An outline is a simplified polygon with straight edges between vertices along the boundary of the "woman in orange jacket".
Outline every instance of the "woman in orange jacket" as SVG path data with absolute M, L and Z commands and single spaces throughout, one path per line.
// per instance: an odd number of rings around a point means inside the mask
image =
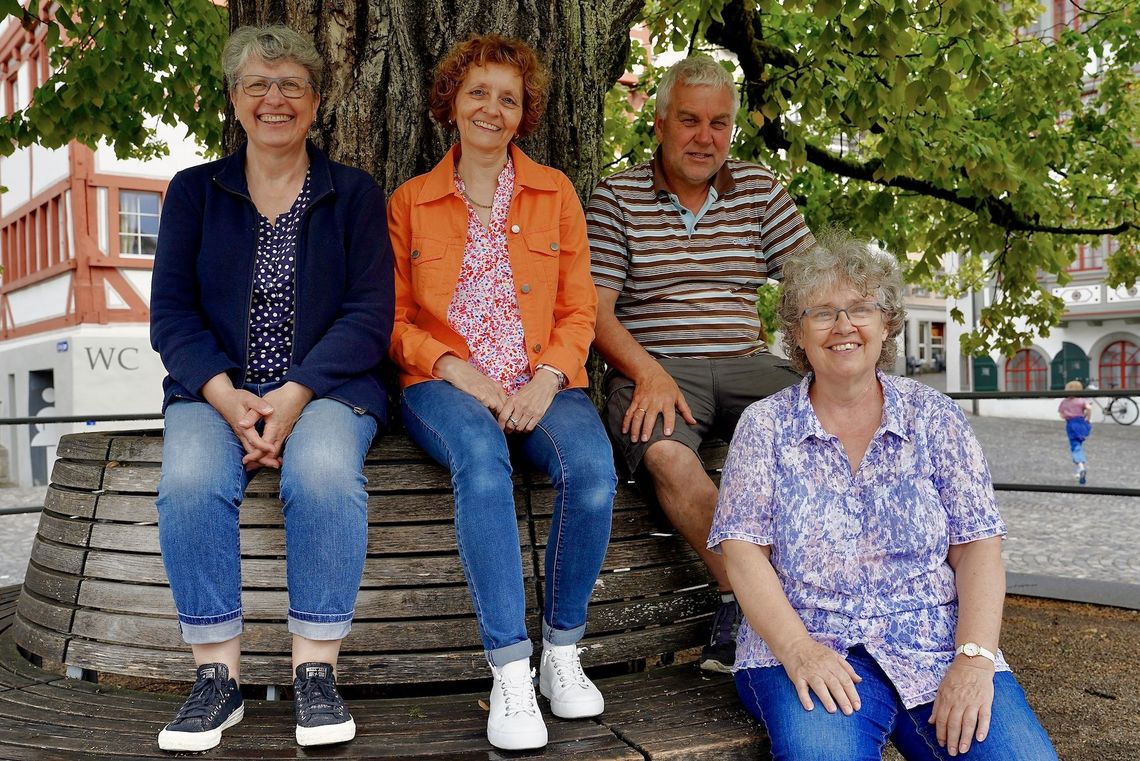
M 584 214 L 572 185 L 561 172 L 532 162 L 512 141 L 534 130 L 543 109 L 545 75 L 533 50 L 519 41 L 492 35 L 472 38 L 454 47 L 438 68 L 431 96 L 432 117 L 458 131 L 458 143 L 431 172 L 402 184 L 390 201 L 388 215 L 396 269 L 396 311 L 390 353 L 401 369 L 401 411 L 409 436 L 452 473 L 457 541 L 493 679 L 487 737 L 499 749 L 543 747 L 548 735 L 535 698 L 529 661 L 533 647 L 525 628 L 525 598 L 509 449 L 516 450 L 549 475 L 555 488 L 554 513 L 547 545 L 540 688 L 557 717 L 574 718 L 598 715 L 605 707 L 601 694 L 583 672 L 576 646 L 585 629 L 587 604 L 607 548 L 616 480 L 610 445 L 594 407 L 582 389 L 587 385 L 585 363 L 594 332 L 596 293 L 591 280 Z

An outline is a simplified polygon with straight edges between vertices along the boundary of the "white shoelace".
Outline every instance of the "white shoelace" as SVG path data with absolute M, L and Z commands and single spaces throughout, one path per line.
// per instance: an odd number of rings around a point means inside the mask
M 560 684 L 564 688 L 569 685 L 574 684 L 587 690 L 590 683 L 582 668 L 579 656 L 586 648 L 576 648 L 571 656 L 561 657 L 554 651 L 550 651 L 550 660 L 553 665 Z
M 533 686 L 533 678 L 535 673 L 532 668 L 529 672 L 528 679 L 511 682 L 501 674 L 499 678 L 504 699 L 504 713 L 509 717 L 520 713 L 538 715 L 538 709 Z

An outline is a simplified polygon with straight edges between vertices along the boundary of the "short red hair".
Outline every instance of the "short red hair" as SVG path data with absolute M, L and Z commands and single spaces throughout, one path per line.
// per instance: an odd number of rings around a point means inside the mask
M 523 112 L 517 132 L 518 137 L 525 137 L 535 130 L 544 110 L 548 77 L 544 67 L 533 49 L 523 41 L 494 34 L 474 35 L 455 45 L 437 66 L 429 100 L 430 114 L 438 123 L 450 126 L 451 112 L 458 91 L 471 66 L 485 66 L 489 64 L 500 64 L 516 68 L 523 81 Z

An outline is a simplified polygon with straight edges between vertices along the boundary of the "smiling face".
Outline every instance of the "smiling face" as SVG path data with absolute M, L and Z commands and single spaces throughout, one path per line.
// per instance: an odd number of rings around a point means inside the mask
M 677 84 L 670 95 L 666 114 L 655 121 L 655 134 L 661 146 L 662 157 L 670 189 L 679 194 L 706 189 L 709 181 L 726 161 L 733 125 L 733 93 L 726 88 L 717 86 Z
M 511 141 L 515 135 L 523 115 L 524 87 L 520 72 L 514 67 L 496 63 L 490 63 L 485 66 L 471 65 L 458 90 L 452 107 L 451 116 L 458 130 L 463 152 L 472 151 L 497 157 L 504 156 Z
M 320 98 L 315 89 L 310 85 L 302 97 L 296 99 L 284 97 L 277 85 L 272 86 L 266 94 L 259 97 L 247 95 L 239 83 L 233 87 L 230 93 L 236 116 L 247 134 L 251 147 L 277 151 L 303 149 L 305 139 L 315 119 Z M 252 55 L 240 70 L 243 77 L 263 77 L 270 78 L 295 77 L 306 80 L 310 77 L 305 67 L 293 61 L 283 59 L 270 62 Z
M 808 318 L 800 319 L 796 341 L 804 351 L 817 379 L 847 382 L 873 377 L 880 358 L 884 341 L 888 338 L 888 324 L 882 311 L 877 311 L 868 325 L 860 327 L 854 326 L 845 312 L 841 312 L 833 324 L 826 328 L 814 327 Z M 807 308 L 824 307 L 847 309 L 861 303 L 875 300 L 874 294 L 866 294 L 848 284 L 841 285 L 819 293 L 807 302 Z

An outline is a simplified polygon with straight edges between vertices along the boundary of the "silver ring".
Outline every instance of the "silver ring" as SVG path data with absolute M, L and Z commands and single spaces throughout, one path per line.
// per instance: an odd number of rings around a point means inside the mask
M 517 426 L 519 421 L 512 417 L 511 417 L 507 419 L 510 424 Z

